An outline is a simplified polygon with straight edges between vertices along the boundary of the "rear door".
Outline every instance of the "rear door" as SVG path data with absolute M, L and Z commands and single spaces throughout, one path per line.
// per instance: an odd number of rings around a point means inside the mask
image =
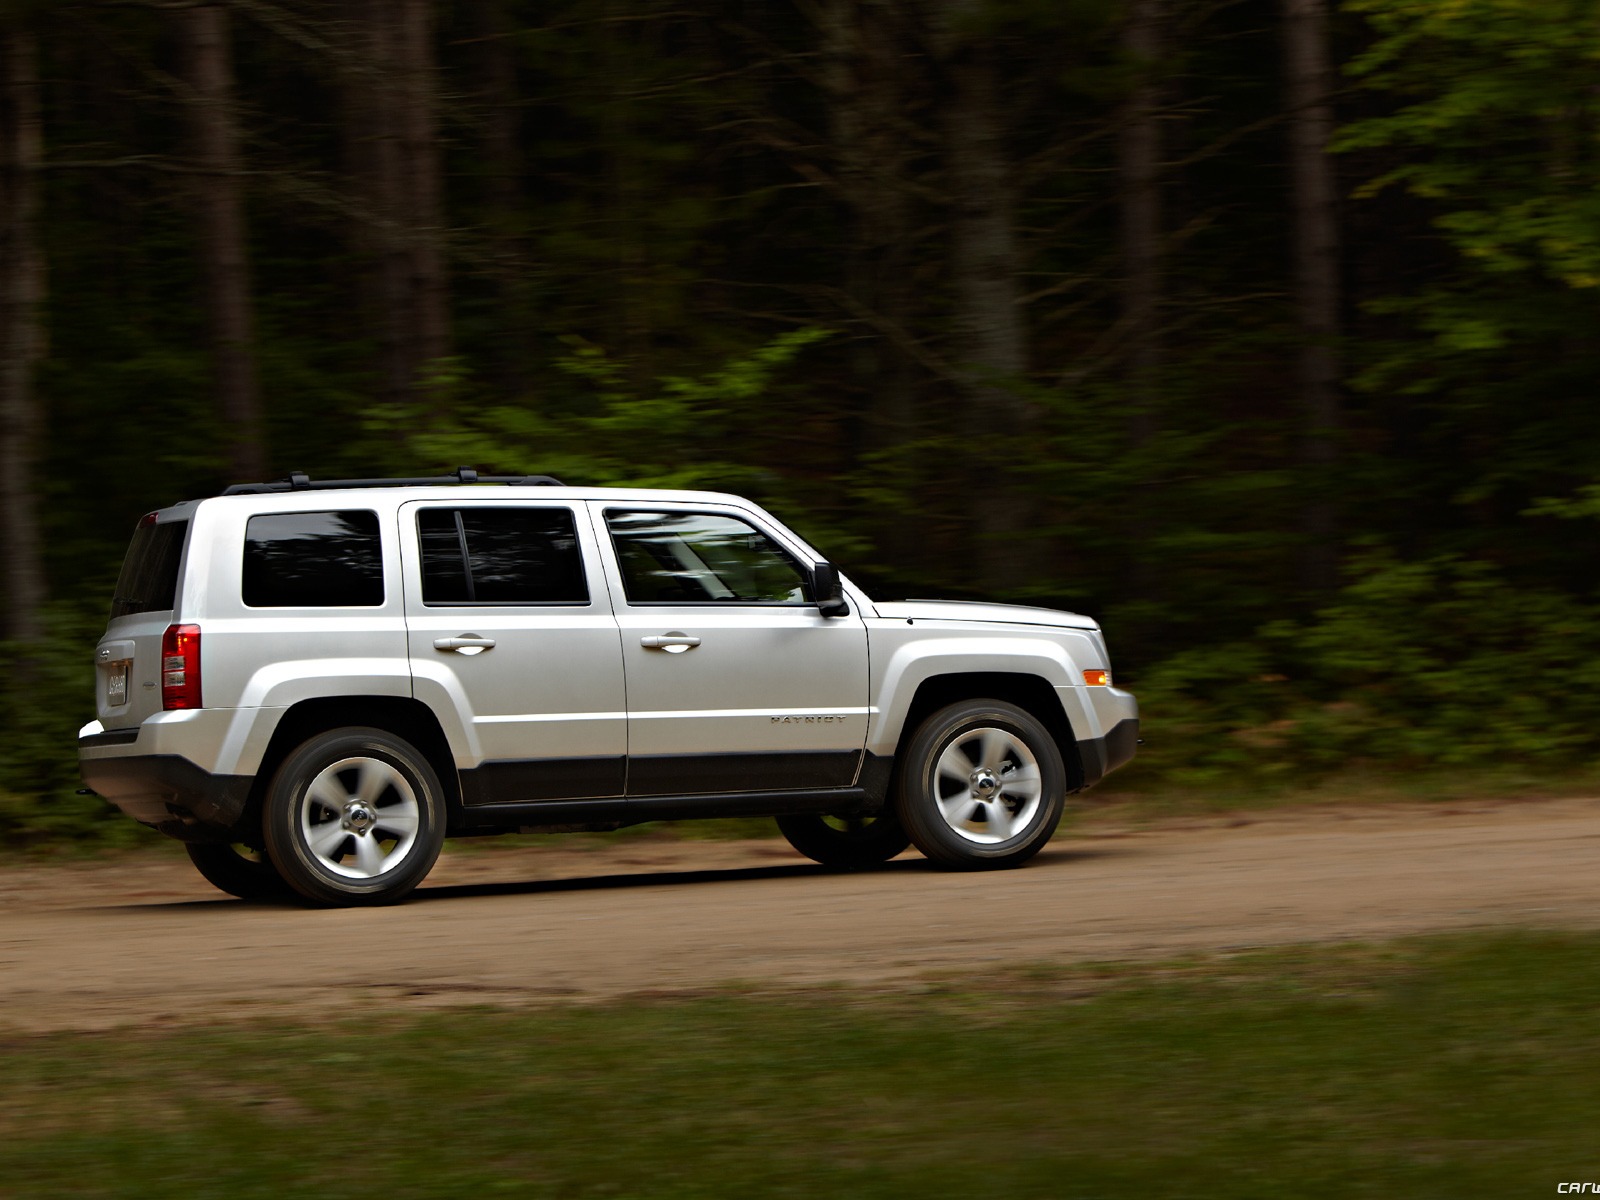
M 400 516 L 408 642 L 415 694 L 437 710 L 459 712 L 475 765 L 461 769 L 466 804 L 618 797 L 624 793 L 627 728 L 619 636 L 587 516 L 570 504 L 451 497 L 401 505 Z
M 865 625 L 859 612 L 823 618 L 810 595 L 809 565 L 773 531 L 737 509 L 710 506 L 593 504 L 593 515 L 606 544 L 626 671 L 629 726 L 628 795 L 641 796 L 800 790 L 852 786 L 857 775 L 867 727 L 868 667 Z

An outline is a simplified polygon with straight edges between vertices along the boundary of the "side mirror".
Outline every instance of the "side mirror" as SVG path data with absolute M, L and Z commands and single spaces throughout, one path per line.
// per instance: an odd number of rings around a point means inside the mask
M 819 562 L 812 569 L 812 593 L 821 615 L 827 617 L 848 615 L 849 608 L 843 597 L 841 581 L 837 567 L 827 562 Z

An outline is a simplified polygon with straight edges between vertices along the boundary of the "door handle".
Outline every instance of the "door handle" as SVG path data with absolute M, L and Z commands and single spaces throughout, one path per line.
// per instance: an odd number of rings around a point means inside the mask
M 641 638 L 641 645 L 648 649 L 658 649 L 673 653 L 682 653 L 701 644 L 701 639 L 696 636 L 673 633 L 665 635 L 648 636 Z
M 434 640 L 434 648 L 443 651 L 455 651 L 471 654 L 494 648 L 496 643 L 494 638 L 470 634 L 441 638 Z

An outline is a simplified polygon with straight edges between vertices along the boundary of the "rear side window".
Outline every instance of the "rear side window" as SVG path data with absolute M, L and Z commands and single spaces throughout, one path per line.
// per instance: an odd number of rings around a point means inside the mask
M 589 598 L 573 516 L 570 509 L 519 507 L 422 508 L 417 516 L 423 568 L 423 601 L 431 605 L 465 604 L 526 605 L 587 603 Z
M 334 608 L 381 606 L 385 600 L 378 515 L 369 510 L 343 510 L 262 515 L 250 518 L 246 531 L 242 579 L 243 601 L 249 607 Z
M 188 521 L 171 521 L 159 524 L 151 517 L 146 517 L 137 527 L 118 578 L 110 615 L 112 619 L 142 612 L 170 610 L 174 608 L 180 564 L 189 525 Z

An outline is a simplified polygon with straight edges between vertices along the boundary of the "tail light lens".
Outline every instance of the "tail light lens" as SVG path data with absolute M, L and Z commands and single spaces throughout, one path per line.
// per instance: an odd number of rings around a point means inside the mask
M 201 665 L 200 660 L 201 631 L 199 626 L 190 624 L 170 625 L 163 635 L 161 660 L 163 710 L 197 709 L 202 707 Z

